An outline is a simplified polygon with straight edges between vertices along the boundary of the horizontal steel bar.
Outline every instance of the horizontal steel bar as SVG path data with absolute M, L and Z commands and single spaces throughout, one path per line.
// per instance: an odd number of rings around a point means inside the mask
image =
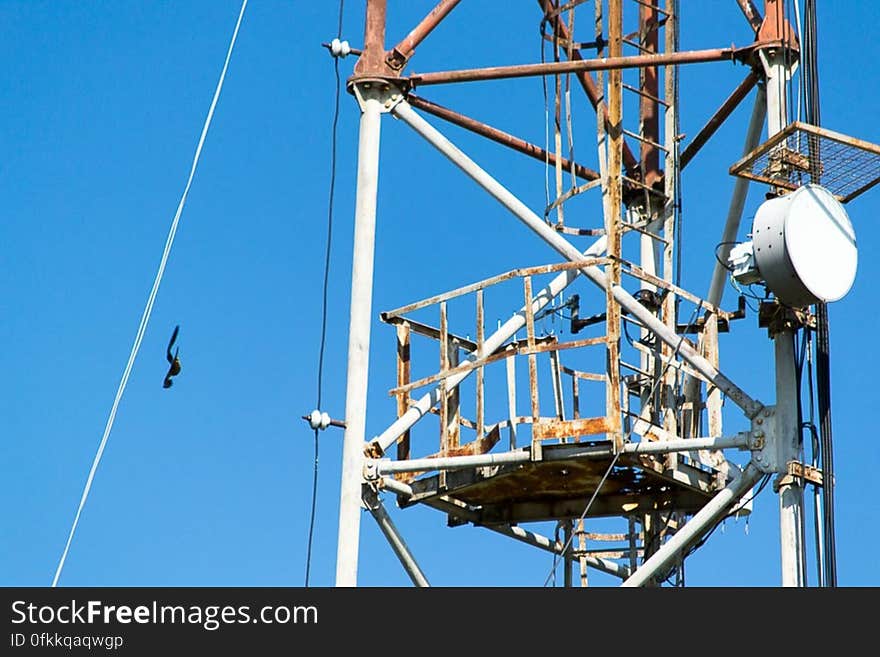
M 402 306 L 382 313 L 383 320 L 387 317 L 398 316 L 474 292 L 485 289 L 495 284 L 516 278 L 566 271 L 590 265 L 603 265 L 608 263 L 609 259 L 605 257 L 586 257 L 576 262 L 565 261 L 558 263 L 511 270 L 474 283 L 457 288 L 444 293 Z M 593 252 L 599 252 L 593 248 Z
M 501 360 L 519 355 L 527 355 L 571 349 L 605 344 L 607 338 L 603 337 L 588 338 L 564 343 L 547 340 L 546 335 L 536 339 L 537 344 L 533 347 L 523 346 L 521 340 L 513 350 L 506 348 L 480 359 L 468 360 L 464 364 L 391 389 L 389 395 L 409 392 L 415 389 L 461 374 L 466 374 L 478 368 Z
M 641 441 L 637 443 L 628 443 L 624 445 L 624 452 L 634 454 L 660 454 L 712 449 L 724 449 L 733 448 L 746 449 L 749 445 L 749 433 L 742 433 L 727 437 L 713 437 L 682 439 L 667 441 Z
M 567 61 L 458 70 L 418 74 L 414 74 L 409 78 L 414 86 L 513 78 L 552 75 L 590 71 L 601 71 L 683 64 L 733 60 L 736 52 L 733 48 L 705 49 L 704 50 L 617 57 L 586 59 Z
M 525 451 L 516 451 L 482 455 L 412 459 L 401 461 L 379 460 L 377 464 L 377 470 L 380 475 L 411 472 L 420 472 L 438 470 L 456 470 L 495 465 L 527 462 L 531 460 L 530 452 Z
M 458 470 L 496 465 L 513 464 L 533 461 L 530 451 L 518 450 L 491 454 L 428 458 L 393 461 L 387 459 L 373 460 L 379 475 L 384 475 L 397 473 Z M 644 441 L 623 444 L 623 452 L 630 454 L 662 454 L 676 452 L 685 452 L 709 449 L 748 448 L 749 438 L 747 432 L 728 437 L 708 437 L 659 441 Z M 608 457 L 613 455 L 612 445 L 590 445 L 572 444 L 545 446 L 542 461 L 554 461 L 578 459 L 592 459 Z
M 379 486 L 380 488 L 408 498 L 414 495 L 412 487 L 407 484 L 396 480 L 390 477 L 382 477 L 379 482 Z

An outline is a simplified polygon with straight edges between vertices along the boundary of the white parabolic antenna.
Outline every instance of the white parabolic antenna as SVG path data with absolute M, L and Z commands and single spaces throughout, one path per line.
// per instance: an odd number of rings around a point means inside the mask
M 802 307 L 819 302 L 833 302 L 845 296 L 854 282 L 858 259 L 855 233 L 844 207 L 829 191 L 817 184 L 808 184 L 787 195 L 769 200 L 760 206 L 753 222 L 753 238 L 755 262 L 759 272 L 769 288 L 781 303 L 794 307 Z

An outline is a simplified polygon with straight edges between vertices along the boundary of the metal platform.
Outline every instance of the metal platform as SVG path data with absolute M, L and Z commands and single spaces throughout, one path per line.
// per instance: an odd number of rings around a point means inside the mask
M 402 507 L 444 499 L 443 509 L 462 521 L 483 524 L 531 522 L 581 517 L 591 498 L 595 495 L 585 517 L 608 517 L 657 511 L 696 512 L 714 495 L 723 477 L 720 473 L 685 463 L 680 458 L 673 469 L 667 467 L 666 459 L 654 456 L 621 454 L 603 484 L 602 479 L 612 463 L 610 441 L 543 446 L 543 460 L 509 465 L 481 467 L 426 476 L 411 482 L 414 495 L 408 500 L 400 499 Z M 578 448 L 583 448 L 583 454 L 577 455 Z M 450 508 L 449 501 L 459 509 Z
M 793 191 L 805 184 L 812 182 L 820 184 L 836 196 L 839 201 L 846 203 L 880 182 L 880 146 L 809 124 L 794 122 L 734 164 L 729 171 L 733 175 L 762 182 Z

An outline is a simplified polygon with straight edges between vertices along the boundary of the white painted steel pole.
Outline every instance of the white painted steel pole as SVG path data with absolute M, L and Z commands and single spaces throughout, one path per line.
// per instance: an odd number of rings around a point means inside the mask
M 383 453 L 405 432 L 410 429 L 439 402 L 441 387 L 438 385 L 420 398 L 401 416 L 371 442 Z M 463 362 L 464 365 L 492 354 L 526 325 L 526 307 L 524 306 L 485 340 L 481 350 L 470 353 Z M 565 270 L 558 275 L 546 286 L 535 295 L 532 304 L 532 313 L 536 314 L 547 305 L 565 289 L 582 273 L 578 270 Z M 605 251 L 606 237 L 601 237 L 579 257 L 586 258 L 600 255 Z M 446 390 L 451 391 L 470 375 L 474 369 L 447 377 L 445 385 Z
M 749 443 L 748 434 L 738 434 L 733 436 L 723 437 L 712 437 L 670 440 L 666 441 L 647 441 L 643 440 L 637 443 L 627 443 L 624 447 L 624 452 L 638 454 L 661 454 L 675 452 L 685 452 L 710 449 L 717 450 L 732 448 L 746 449 Z
M 707 297 L 709 303 L 716 306 L 720 306 L 726 286 L 729 270 L 720 263 L 726 263 L 731 249 L 738 233 L 749 187 L 749 180 L 738 176 L 735 180 L 734 189 L 720 243 L 716 253 L 721 262 L 716 261 Z M 743 152 L 743 157 L 752 151 L 759 145 L 767 112 L 766 91 L 759 85 L 746 136 Z
M 420 472 L 438 470 L 446 471 L 507 464 L 525 463 L 531 461 L 531 454 L 527 451 L 513 451 L 494 454 L 471 455 L 465 456 L 415 459 L 395 461 L 389 460 L 380 460 L 377 465 L 377 473 L 381 475 L 411 472 Z
M 787 462 L 799 459 L 799 432 L 797 409 L 798 390 L 795 357 L 795 340 L 796 332 L 792 329 L 784 328 L 773 335 L 774 345 L 776 382 L 776 425 L 772 437 L 777 443 L 777 463 L 784 477 Z M 803 487 L 789 478 L 789 482 L 779 486 L 781 569 L 782 587 L 804 587 L 803 502 Z M 766 76 L 768 138 L 785 129 L 787 121 L 786 100 L 786 84 L 791 74 L 785 52 L 778 50 L 760 52 Z
M 411 580 L 416 587 L 430 587 L 429 582 L 413 556 L 409 548 L 397 529 L 390 516 L 379 499 L 374 493 L 370 492 L 364 499 L 365 503 Z
M 393 114 L 405 122 L 430 143 L 510 211 L 528 227 L 558 252 L 571 261 L 577 261 L 583 257 L 579 250 L 547 224 L 508 190 L 466 155 L 412 109 L 405 100 L 392 109 Z M 728 398 L 742 408 L 749 419 L 755 417 L 763 407 L 760 402 L 752 398 L 725 376 L 671 328 L 667 326 L 620 285 L 614 285 L 611 289 L 614 299 L 633 316 L 646 326 L 662 341 L 678 351 L 682 358 L 726 394 Z M 581 269 L 582 273 L 603 290 L 609 286 L 606 276 L 598 267 L 590 266 Z
M 774 343 L 777 397 L 774 435 L 777 442 L 777 462 L 782 469 L 788 462 L 800 460 L 799 435 L 797 424 L 797 396 L 798 392 L 795 353 L 795 332 L 787 329 L 774 336 Z M 787 483 L 783 483 L 779 488 L 781 567 L 782 587 L 804 587 L 803 522 L 803 487 L 791 477 Z
M 382 104 L 374 98 L 368 97 L 363 100 L 360 127 L 351 293 L 345 417 L 346 425 L 344 434 L 336 573 L 336 586 L 351 587 L 357 585 L 363 455 L 365 428 L 371 320 L 375 227 L 379 165 L 379 151 Z
M 646 585 L 654 578 L 669 564 L 680 557 L 682 553 L 692 545 L 713 525 L 717 522 L 728 509 L 741 499 L 744 494 L 750 490 L 763 474 L 751 461 L 740 476 L 715 496 L 665 543 L 629 578 L 621 585 L 625 587 L 637 587 Z

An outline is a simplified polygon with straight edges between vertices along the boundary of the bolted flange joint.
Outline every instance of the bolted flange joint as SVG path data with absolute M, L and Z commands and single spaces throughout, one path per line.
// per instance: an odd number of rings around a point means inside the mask
M 349 80 L 349 89 L 354 95 L 363 112 L 367 102 L 377 102 L 381 113 L 388 113 L 401 102 L 405 99 L 404 92 L 400 85 L 381 78 L 362 78 Z
M 775 437 L 776 429 L 776 413 L 775 406 L 767 406 L 762 409 L 760 413 L 752 419 L 752 426 L 749 435 L 749 448 L 752 453 L 752 458 L 757 467 L 764 473 L 778 472 L 781 465 L 778 460 Z

